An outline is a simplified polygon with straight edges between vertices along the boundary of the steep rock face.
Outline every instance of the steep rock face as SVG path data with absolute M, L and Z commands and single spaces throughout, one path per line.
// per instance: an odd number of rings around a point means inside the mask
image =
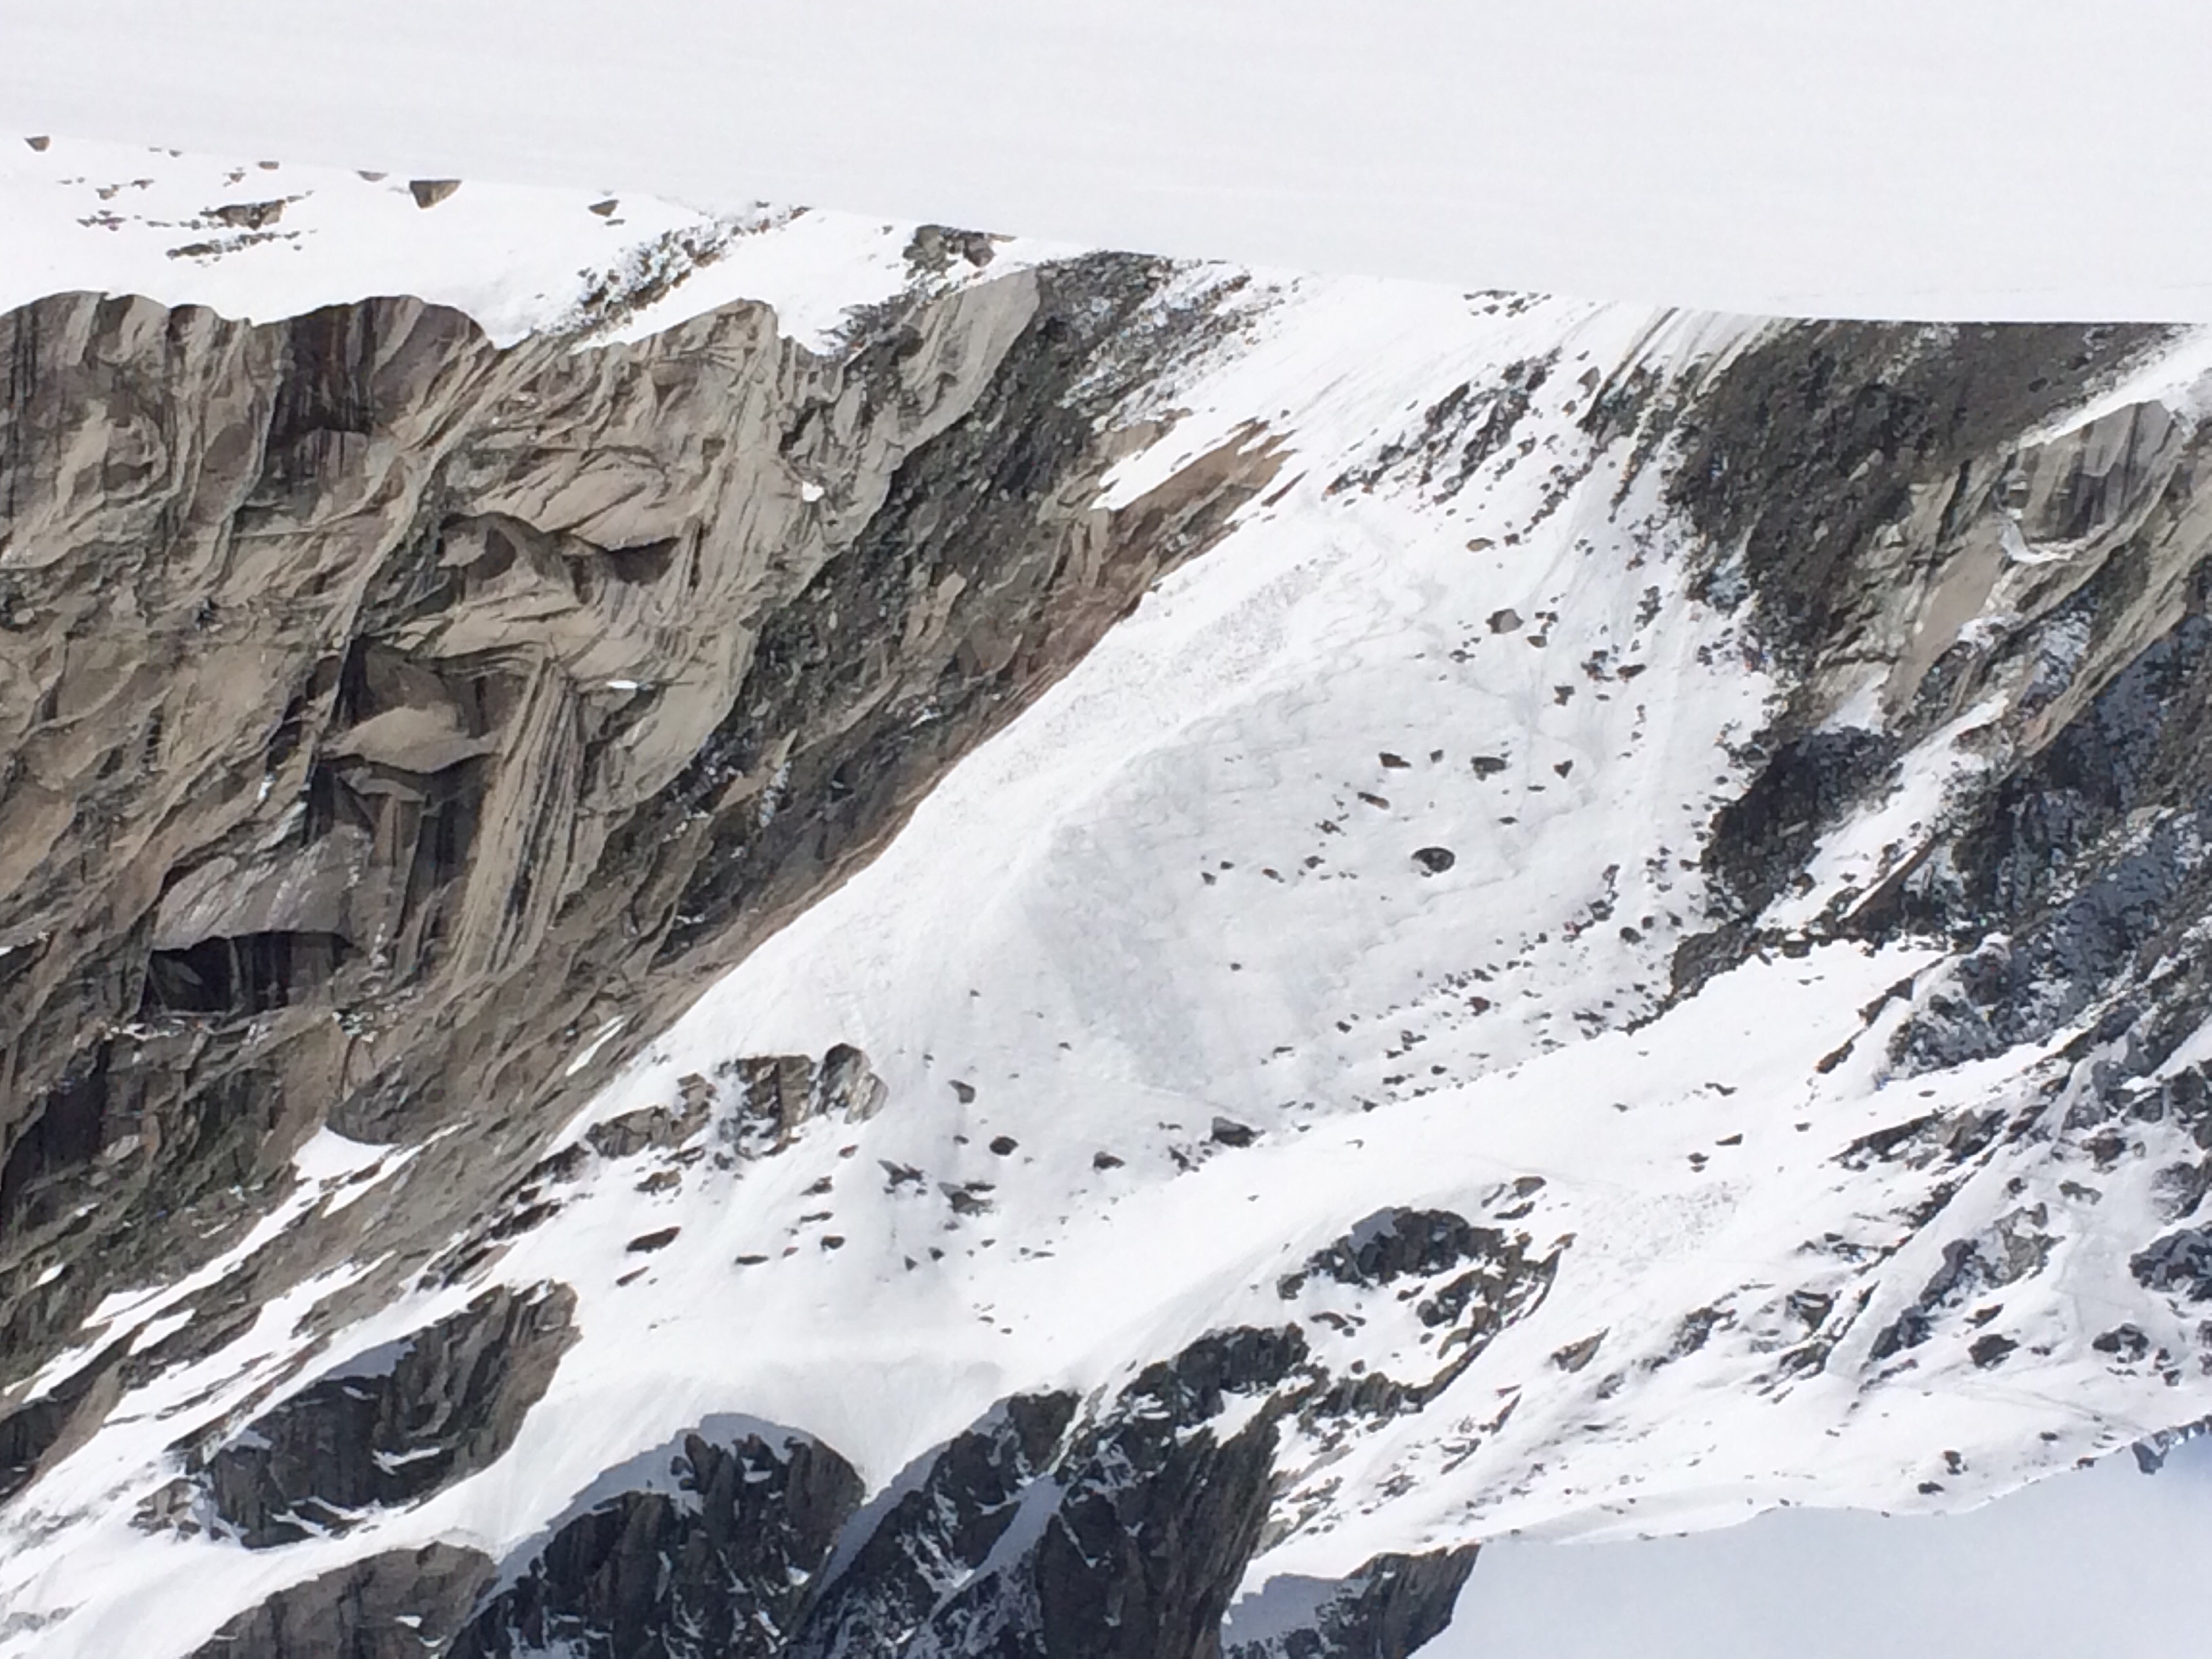
M 864 1509 L 860 1478 L 836 1451 L 805 1436 L 751 1430 L 726 1438 L 708 1426 L 684 1437 L 660 1480 L 602 1500 L 564 1523 L 464 1620 L 459 1611 L 492 1567 L 464 1550 L 388 1553 L 280 1593 L 228 1626 L 193 1658 L 284 1659 L 324 1640 L 331 1650 L 381 1659 L 402 1628 L 451 1659 L 578 1653 L 602 1659 L 742 1654 L 763 1659 L 841 1659 L 990 1654 L 1010 1659 L 1218 1659 L 1225 1611 L 1268 1522 L 1279 1425 L 1289 1413 L 1334 1411 L 1300 1332 L 1291 1328 L 1217 1332 L 1141 1374 L 1087 1415 L 1068 1393 L 1012 1397 L 931 1456 L 925 1466 Z M 1475 1555 L 1471 1548 L 1420 1557 L 1380 1557 L 1339 1584 L 1322 1584 L 1259 1638 L 1232 1640 L 1229 1659 L 1403 1659 L 1443 1627 Z M 1369 1271 L 1388 1279 L 1457 1262 L 1440 1224 L 1427 1247 L 1401 1245 L 1416 1229 L 1365 1229 L 1337 1253 L 1366 1252 Z M 309 1391 L 254 1425 L 242 1441 L 276 1440 L 343 1380 Z M 365 1443 L 374 1437 L 322 1422 L 325 1442 Z
M 1937 1247 L 1933 1269 L 1871 1333 L 1868 1364 L 1906 1368 L 1952 1350 L 1986 1370 L 2011 1362 L 2022 1340 L 1993 1326 L 2004 1292 L 2045 1276 L 2069 1237 L 2045 1188 L 2069 1206 L 2095 1205 L 2112 1186 L 2142 1196 L 2156 1222 L 2188 1222 L 2211 1191 L 2201 1046 L 2212 996 L 2197 946 L 2212 917 L 2207 870 L 2208 553 L 2212 553 L 2211 442 L 2198 390 L 2181 382 L 2102 398 L 2094 416 L 2049 426 L 2052 415 L 2121 379 L 2161 337 L 2148 329 L 1885 329 L 1814 325 L 1778 332 L 1719 371 L 1689 427 L 1672 495 L 1711 538 L 1709 585 L 1746 608 L 1791 673 L 1790 702 L 1747 753 L 1759 767 L 1747 791 L 1717 816 L 1704 858 L 1727 905 L 1675 957 L 1677 994 L 1756 948 L 1800 951 L 1826 938 L 1942 945 L 1948 959 L 1863 1011 L 1893 1075 L 1933 1079 L 1976 1063 L 2028 1055 L 2017 1079 L 1863 1139 L 1840 1161 L 1890 1172 L 1903 1214 Z M 2159 1337 L 2124 1321 L 2094 1339 L 2113 1374 L 2180 1378 L 2207 1365 L 2197 1231 L 2115 1238 L 2137 1284 L 2166 1303 Z M 1839 1304 L 1791 1365 L 1817 1371 L 1865 1304 Z M 1958 1200 L 2008 1166 L 2008 1202 Z M 1886 820 L 1899 838 L 1878 844 L 1868 830 L 1899 797 L 1918 809 Z M 1857 1037 L 1821 1063 L 1851 1060 Z
M 889 307 L 834 361 L 781 342 L 764 307 L 733 307 L 635 346 L 574 351 L 556 338 L 495 351 L 457 313 L 382 300 L 258 328 L 131 301 L 64 295 L 2 319 L 8 393 L 0 403 L 0 1350 L 20 1378 L 113 1286 L 209 1254 L 284 1187 L 286 1159 L 321 1121 L 362 1139 L 419 1141 L 464 1121 L 470 1133 L 428 1146 L 408 1180 L 303 1226 L 225 1292 L 254 1300 L 375 1231 L 386 1261 L 356 1302 L 389 1294 L 641 1035 L 876 848 L 945 767 L 1066 669 L 1160 571 L 1201 547 L 1273 470 L 1264 449 L 1228 451 L 1121 512 L 1092 505 L 1117 402 L 1181 337 L 1172 316 L 1132 325 L 1166 273 L 1146 261 L 1103 258 Z
M 1274 1391 L 1298 1377 L 1305 1345 L 1294 1327 L 1279 1331 L 1243 1329 L 1212 1335 L 1141 1373 L 1101 1418 L 1078 1432 L 1053 1477 L 1052 1507 L 1029 1549 L 951 1596 L 905 1651 L 918 1659 L 969 1655 L 1047 1659 L 1214 1659 L 1222 1618 L 1263 1529 L 1279 1411 Z M 1259 1407 L 1247 1414 L 1230 1412 L 1240 1396 Z
M 459 1313 L 402 1340 L 396 1351 L 367 1355 L 281 1402 L 204 1455 L 201 1474 L 216 1529 L 255 1550 L 344 1531 L 376 1509 L 410 1503 L 496 1461 L 513 1442 L 523 1414 L 542 1396 L 573 1334 L 574 1293 L 562 1286 L 540 1286 L 525 1293 L 503 1286 L 483 1294 Z
M 1700 532 L 1707 594 L 1747 614 L 1759 649 L 1785 675 L 1786 704 L 1747 751 L 1757 775 L 1717 818 L 1703 858 L 1735 913 L 1726 927 L 1687 942 L 1675 965 L 1678 988 L 1689 989 L 1741 950 L 1750 927 L 1851 807 L 1890 792 L 1903 751 L 1994 694 L 2014 704 L 2002 724 L 2006 744 L 2030 754 L 2118 669 L 2178 617 L 2203 532 L 2187 488 L 2201 438 L 2159 404 L 2139 404 L 2046 441 L 2039 429 L 2155 349 L 2167 332 L 2153 328 L 1806 324 L 1771 331 L 1645 419 L 1679 448 L 1669 471 L 1668 500 Z M 2101 579 L 2130 588 L 2124 605 L 2109 608 L 2092 651 L 2070 650 L 2034 673 L 2039 635 Z
M 836 1453 L 802 1437 L 772 1442 L 756 1432 L 726 1447 L 692 1434 L 672 1466 L 676 1491 L 625 1492 L 563 1526 L 517 1581 L 495 1596 L 447 1650 L 453 1659 L 513 1659 L 513 1656 L 559 1652 L 613 1659 L 653 1656 L 764 1659 L 781 1653 L 842 1525 L 863 1496 L 860 1478 Z
M 961 1435 L 933 1456 L 918 1482 L 897 1494 L 879 1516 L 864 1516 L 852 1527 L 825 1589 L 792 1646 L 793 1659 L 847 1659 L 848 1656 L 899 1652 L 987 1560 L 1021 1515 L 1024 1498 L 1051 1468 L 1080 1403 L 1071 1395 L 1061 1393 L 1010 1398 L 993 1417 Z

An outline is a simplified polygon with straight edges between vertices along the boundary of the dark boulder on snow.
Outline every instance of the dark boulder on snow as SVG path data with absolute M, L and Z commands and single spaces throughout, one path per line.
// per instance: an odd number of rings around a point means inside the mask
M 2147 1289 L 2179 1293 L 2191 1303 L 2212 1300 L 2212 1230 L 2191 1227 L 2165 1236 L 2131 1258 L 2130 1267 L 2136 1279 Z

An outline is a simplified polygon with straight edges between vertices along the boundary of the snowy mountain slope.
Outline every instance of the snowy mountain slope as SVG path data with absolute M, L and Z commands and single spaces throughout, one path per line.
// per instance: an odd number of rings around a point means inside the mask
M 1264 455 L 1271 469 L 1204 555 L 1158 576 L 1130 616 L 941 780 L 872 860 L 770 937 L 532 1153 L 527 1175 L 468 1188 L 480 1103 L 385 1148 L 319 1127 L 276 1209 L 185 1285 L 107 1297 L 9 1398 L 10 1433 L 44 1407 L 68 1421 L 0 1517 L 0 1653 L 283 1651 L 225 1621 L 334 1583 L 470 1652 L 547 1651 L 705 1622 L 774 1652 L 1203 1652 L 1232 1592 L 1228 1651 L 1272 1655 L 1352 1607 L 1404 1649 L 1434 1627 L 1484 1538 L 1613 1535 L 1723 1523 L 1781 1503 L 1948 1508 L 2206 1413 L 2203 1040 L 2201 826 L 2203 338 L 2151 331 L 1838 329 L 1186 267 L 1115 318 L 1116 340 L 1200 317 L 1129 375 L 1101 348 L 1113 466 L 1066 487 L 1125 516 Z M 216 1340 L 165 1349 L 190 1298 L 343 1214 L 378 1218 L 338 1255 L 295 1262 Z M 533 1364 L 441 1370 L 416 1355 L 525 1352 L 489 1322 L 556 1304 Z M 584 1086 L 639 1036 L 615 1014 L 545 1060 Z M 804 804 L 795 773 L 744 799 L 760 829 Z M 1113 1604 L 1127 1648 L 1066 1646 Z M 398 1214 L 443 1249 L 392 1264 Z M 629 1566 L 685 1562 L 630 1595 Z M 1103 532 L 1068 561 L 1121 556 Z

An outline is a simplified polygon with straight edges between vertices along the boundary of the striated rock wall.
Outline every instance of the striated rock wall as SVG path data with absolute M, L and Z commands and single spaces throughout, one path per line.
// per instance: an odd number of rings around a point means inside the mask
M 1186 322 L 1153 303 L 1168 271 L 1156 262 L 1103 256 L 887 307 L 831 359 L 781 341 L 764 307 L 732 307 L 635 345 L 579 349 L 551 338 L 497 351 L 459 313 L 382 299 L 258 328 L 136 300 L 60 295 L 0 320 L 0 1388 L 31 1372 L 109 1289 L 210 1257 L 286 1187 L 290 1153 L 323 1124 L 368 1141 L 435 1141 L 405 1175 L 336 1216 L 311 1219 L 222 1294 L 242 1305 L 375 1232 L 386 1265 L 352 1297 L 365 1306 L 406 1279 L 629 1051 L 772 929 L 870 855 L 945 768 L 1068 667 L 1162 571 L 1204 546 L 1274 470 L 1264 445 L 1235 446 L 1118 512 L 1093 505 L 1124 396 L 1179 346 Z

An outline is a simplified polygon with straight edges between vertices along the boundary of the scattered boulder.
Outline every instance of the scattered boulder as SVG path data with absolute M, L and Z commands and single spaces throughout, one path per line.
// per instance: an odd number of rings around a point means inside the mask
M 926 274 L 944 274 L 957 258 L 978 269 L 988 266 L 995 257 L 995 248 L 989 234 L 933 224 L 918 227 L 903 253 L 909 269 Z
M 279 198 L 262 202 L 222 204 L 206 210 L 206 216 L 230 228 L 246 230 L 258 230 L 280 221 L 288 204 L 286 199 Z
M 1553 1352 L 1551 1357 L 1552 1363 L 1559 1370 L 1571 1374 L 1577 1373 L 1585 1368 L 1599 1352 L 1607 1332 L 1601 1331 L 1592 1335 L 1565 1346 Z
M 2130 1259 L 2130 1269 L 2137 1282 L 2148 1290 L 2179 1292 L 2189 1302 L 2212 1300 L 2212 1230 L 2189 1228 L 2165 1236 Z
M 2002 1364 L 2020 1346 L 2015 1340 L 1994 1333 L 1978 1339 L 1969 1348 L 1969 1358 L 1978 1369 L 1991 1369 Z
M 592 1126 L 585 1139 L 601 1157 L 613 1159 L 626 1158 L 653 1147 L 671 1151 L 682 1146 L 705 1127 L 712 1114 L 716 1091 L 705 1079 L 695 1074 L 681 1079 L 682 1103 L 676 1110 L 659 1106 L 635 1110 Z
M 786 1149 L 805 1122 L 832 1115 L 848 1122 L 864 1121 L 879 1111 L 888 1097 L 887 1086 L 874 1074 L 864 1053 L 850 1044 L 832 1047 L 818 1063 L 805 1056 L 757 1056 L 727 1063 L 724 1069 L 738 1081 L 738 1109 L 724 1130 L 742 1156 L 769 1156 Z
M 822 1110 L 833 1112 L 848 1122 L 861 1122 L 875 1116 L 888 1098 L 888 1087 L 872 1071 L 865 1054 L 854 1046 L 842 1043 L 833 1046 L 823 1056 L 817 1079 Z
M 1419 865 L 1426 874 L 1432 875 L 1441 874 L 1451 869 L 1455 863 L 1455 855 L 1448 848 L 1432 846 L 1418 849 L 1413 855 L 1414 861 Z
M 2147 1334 L 2132 1323 L 2124 1323 L 2101 1334 L 2093 1340 L 2091 1346 L 2094 1351 L 2117 1357 L 2127 1363 L 2139 1363 L 2149 1353 L 2152 1344 Z
M 1224 1116 L 1217 1115 L 1212 1121 L 1210 1138 L 1213 1143 L 1227 1147 L 1239 1149 L 1248 1147 L 1254 1144 L 1258 1133 L 1257 1129 Z
M 418 208 L 427 210 L 434 207 L 451 198 L 460 187 L 460 180 L 449 179 L 410 180 L 408 188 Z

